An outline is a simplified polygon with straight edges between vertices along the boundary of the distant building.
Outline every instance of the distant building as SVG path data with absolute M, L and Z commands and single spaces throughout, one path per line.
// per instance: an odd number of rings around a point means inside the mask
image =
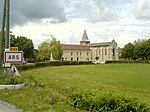
M 67 44 L 63 44 L 63 53 L 62 60 L 73 61 L 92 61 L 96 63 L 105 63 L 106 60 L 117 60 L 119 59 L 118 52 L 118 46 L 114 39 L 110 42 L 96 43 L 90 43 L 90 42 L 87 35 L 86 30 L 85 30 L 83 34 L 82 39 L 80 42 L 80 45 Z

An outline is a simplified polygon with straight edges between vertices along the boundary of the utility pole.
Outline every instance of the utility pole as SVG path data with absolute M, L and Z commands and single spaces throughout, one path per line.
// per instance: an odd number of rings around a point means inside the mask
M 2 27 L 0 41 L 0 71 L 2 68 L 3 56 L 3 52 L 4 48 L 3 50 L 4 44 L 5 30 L 5 24 L 6 20 L 5 22 L 6 18 L 6 0 L 4 2 L 3 16 L 2 23 Z
M 10 47 L 10 0 L 6 0 L 6 31 L 5 44 L 5 49 L 9 49 Z
M 5 41 L 5 49 L 9 49 L 10 45 L 10 0 L 4 0 L 4 8 L 3 13 L 2 28 L 1 34 L 2 32 L 2 34 L 0 38 L 0 71 L 2 68 L 3 57 L 4 45 L 4 39 Z M 5 26 L 6 28 L 6 37 L 5 34 Z

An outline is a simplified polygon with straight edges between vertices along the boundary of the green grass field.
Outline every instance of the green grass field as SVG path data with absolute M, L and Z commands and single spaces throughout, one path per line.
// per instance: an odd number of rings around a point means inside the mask
M 109 91 L 121 94 L 124 94 L 129 96 L 138 98 L 139 100 L 144 102 L 148 104 L 150 107 L 150 64 L 102 64 L 98 65 L 91 65 L 71 66 L 49 67 L 47 67 L 38 69 L 28 70 L 21 73 L 25 76 L 31 75 L 33 76 L 35 81 L 31 83 L 25 87 L 19 90 L 6 90 L 0 91 L 0 98 L 4 100 L 12 103 L 23 109 L 26 112 L 50 112 L 50 110 L 54 110 L 60 112 L 60 111 L 65 112 L 71 110 L 71 108 L 66 105 L 60 102 L 65 100 L 68 95 L 69 94 L 73 92 L 83 91 L 84 92 L 88 91 L 93 92 Z

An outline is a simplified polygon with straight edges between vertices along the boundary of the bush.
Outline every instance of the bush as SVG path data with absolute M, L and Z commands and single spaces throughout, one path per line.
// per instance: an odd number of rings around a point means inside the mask
M 119 63 L 150 63 L 150 60 L 129 60 L 131 61 L 127 60 L 113 60 L 111 61 L 109 60 L 105 62 L 106 64 Z
M 85 110 L 91 112 L 108 112 L 106 111 L 113 112 L 147 112 L 149 111 L 149 107 L 144 103 L 140 103 L 137 99 L 128 97 L 127 96 L 115 95 L 111 93 L 103 93 L 95 95 L 91 93 L 79 93 L 77 94 L 72 94 L 69 98 L 69 104 L 75 108 L 80 108 L 78 109 Z
M 26 79 L 24 77 L 20 77 L 16 76 L 14 77 L 11 75 L 7 76 L 7 77 L 4 75 L 0 77 L 0 85 L 4 85 L 17 84 L 21 84 L 26 82 Z
M 16 65 L 17 69 L 20 70 L 26 70 L 35 68 L 35 64 L 23 64 L 21 65 Z
M 72 65 L 79 65 L 88 64 L 92 64 L 92 62 L 90 61 L 78 61 L 80 62 L 76 61 L 51 61 L 47 62 L 37 62 L 33 64 L 26 64 L 18 65 L 16 66 L 18 70 L 26 70 L 36 68 L 50 66 L 57 66 Z

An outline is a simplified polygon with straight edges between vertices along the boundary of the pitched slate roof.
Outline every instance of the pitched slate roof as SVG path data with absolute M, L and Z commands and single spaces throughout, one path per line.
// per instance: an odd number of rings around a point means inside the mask
M 75 45 L 69 44 L 62 44 L 63 51 L 64 50 L 90 50 L 90 47 L 88 46 Z
M 117 44 L 114 39 L 110 42 L 106 42 L 98 43 L 92 43 L 91 42 L 90 47 L 92 47 L 105 46 L 109 46 L 113 43 L 116 43 Z

